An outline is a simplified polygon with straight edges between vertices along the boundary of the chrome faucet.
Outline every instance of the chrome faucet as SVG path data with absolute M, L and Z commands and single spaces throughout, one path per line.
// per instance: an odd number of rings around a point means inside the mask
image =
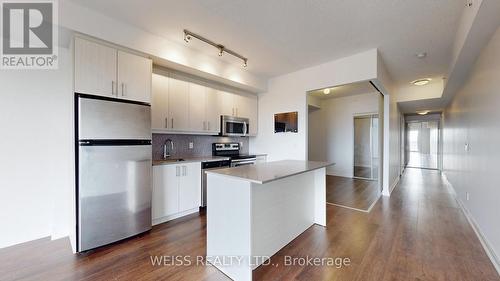
M 164 144 L 163 147 L 163 158 L 165 159 L 171 156 L 171 154 L 170 154 L 174 149 L 174 144 L 172 140 L 171 139 L 167 139 Z M 169 152 L 168 146 L 167 146 L 170 141 L 171 150 Z

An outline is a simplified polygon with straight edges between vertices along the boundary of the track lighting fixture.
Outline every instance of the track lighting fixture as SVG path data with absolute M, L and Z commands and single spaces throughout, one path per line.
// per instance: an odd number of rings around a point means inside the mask
M 187 44 L 192 38 L 195 38 L 199 40 L 215 47 L 219 50 L 218 55 L 219 56 L 223 56 L 224 52 L 238 58 L 242 60 L 243 62 L 243 67 L 247 67 L 248 65 L 248 59 L 245 57 L 231 50 L 226 48 L 224 45 L 218 44 L 204 37 L 197 34 L 193 33 L 188 30 L 184 29 L 184 40 Z

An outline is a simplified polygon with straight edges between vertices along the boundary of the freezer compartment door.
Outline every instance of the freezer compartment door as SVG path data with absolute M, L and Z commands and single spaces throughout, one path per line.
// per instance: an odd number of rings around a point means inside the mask
M 79 123 L 78 132 L 80 140 L 89 139 L 151 139 L 151 119 L 150 106 L 139 104 L 90 98 L 86 97 L 78 97 Z
M 150 145 L 132 145 L 128 146 L 79 146 L 78 217 L 78 239 L 79 251 L 84 251 L 111 243 L 129 237 L 151 229 L 152 222 L 151 217 L 152 183 L 151 185 L 152 168 L 151 157 L 152 153 Z

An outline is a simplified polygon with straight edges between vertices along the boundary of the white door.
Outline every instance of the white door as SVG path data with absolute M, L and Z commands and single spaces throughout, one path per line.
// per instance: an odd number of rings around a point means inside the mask
M 169 78 L 169 118 L 170 126 L 171 130 L 188 131 L 189 129 L 189 83 L 184 81 L 171 78 Z
M 251 97 L 236 95 L 234 96 L 235 104 L 235 110 L 238 117 L 249 118 L 249 135 L 257 135 L 258 109 L 258 101 L 256 97 Z
M 234 94 L 222 91 L 218 91 L 218 100 L 219 98 L 220 109 L 221 115 L 234 116 L 235 116 L 234 98 Z
M 206 106 L 205 110 L 206 114 L 207 127 L 207 131 L 216 134 L 220 132 L 220 115 L 222 115 L 221 111 L 221 107 L 218 98 L 218 92 L 214 89 L 210 88 L 206 88 L 206 100 L 205 102 Z
M 105 46 L 80 38 L 75 38 L 75 71 L 74 75 L 75 79 L 75 92 L 80 93 L 112 97 L 117 95 L 117 51 L 116 49 Z
M 178 213 L 179 211 L 179 194 L 178 190 L 181 166 L 176 165 L 162 165 L 153 167 L 153 190 L 152 213 L 153 220 Z
M 156 74 L 152 74 L 152 100 L 151 104 L 152 124 L 152 128 L 159 130 L 163 129 L 164 130 L 169 128 L 170 123 L 168 119 L 168 104 L 169 78 L 165 76 Z
M 207 122 L 205 119 L 205 104 L 206 96 L 205 91 L 206 87 L 193 83 L 189 83 L 189 127 L 190 131 L 200 132 L 202 131 L 206 131 L 207 127 Z
M 180 182 L 179 185 L 179 210 L 180 212 L 189 210 L 195 208 L 199 207 L 201 204 L 201 163 L 190 163 L 188 164 L 182 165 Z
M 118 97 L 120 98 L 137 101 L 149 103 L 151 102 L 151 86 L 152 62 L 150 59 L 121 51 L 118 51 Z

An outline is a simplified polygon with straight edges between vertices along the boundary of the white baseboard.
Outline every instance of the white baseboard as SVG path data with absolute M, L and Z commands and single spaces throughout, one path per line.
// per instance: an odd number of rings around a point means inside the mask
M 398 184 L 401 177 L 399 174 L 391 185 L 389 189 L 389 191 L 385 190 L 383 190 L 382 195 L 385 196 L 390 196 L 397 185 Z
M 152 221 L 152 226 L 157 225 L 163 223 L 191 214 L 199 212 L 199 207 L 192 209 L 186 211 L 171 215 L 158 218 L 154 218 Z
M 470 225 L 473 229 L 481 244 L 486 253 L 499 275 L 500 275 L 500 258 L 495 252 L 491 244 L 488 240 L 483 233 L 481 229 L 468 209 L 463 202 L 457 195 L 455 190 L 452 185 L 448 180 L 445 174 L 441 173 L 445 181 L 448 186 L 452 191 L 455 198 L 462 211 L 466 217 Z

